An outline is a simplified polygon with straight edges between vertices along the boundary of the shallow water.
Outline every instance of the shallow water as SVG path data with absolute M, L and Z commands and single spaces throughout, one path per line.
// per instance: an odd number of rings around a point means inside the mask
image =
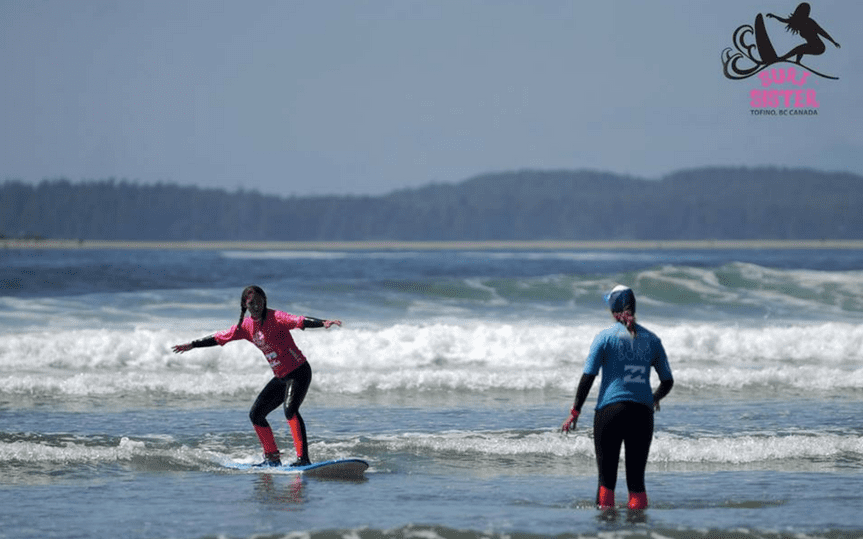
M 857 537 L 863 535 L 858 513 L 863 462 L 863 427 L 858 417 L 863 394 L 863 254 L 857 251 L 525 252 L 392 252 L 28 251 L 5 250 L 0 261 L 0 537 L 286 537 L 498 537 L 557 536 L 604 537 Z M 639 298 L 639 320 L 663 338 L 677 384 L 658 415 L 647 476 L 649 510 L 600 513 L 593 507 L 596 479 L 591 430 L 593 391 L 576 433 L 563 437 L 555 429 L 565 419 L 592 335 L 610 323 L 599 297 L 617 281 L 632 285 Z M 257 458 L 261 451 L 246 414 L 257 392 L 270 377 L 260 352 L 244 342 L 175 356 L 169 346 L 230 326 L 236 321 L 238 292 L 252 281 L 267 289 L 271 308 L 346 321 L 343 329 L 297 331 L 296 339 L 312 364 L 315 379 L 303 408 L 313 460 L 354 456 L 372 463 L 364 481 L 339 481 L 227 470 L 224 462 Z M 283 451 L 292 445 L 286 424 L 276 412 L 269 417 Z M 616 490 L 619 504 L 626 499 L 622 469 Z

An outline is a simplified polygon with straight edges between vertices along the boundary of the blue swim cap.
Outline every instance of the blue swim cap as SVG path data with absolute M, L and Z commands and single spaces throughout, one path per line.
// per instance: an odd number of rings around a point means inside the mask
M 636 304 L 635 297 L 633 291 L 629 287 L 622 285 L 616 285 L 609 293 L 604 296 L 604 299 L 612 312 L 621 312 L 625 310 L 630 310 L 634 315 Z

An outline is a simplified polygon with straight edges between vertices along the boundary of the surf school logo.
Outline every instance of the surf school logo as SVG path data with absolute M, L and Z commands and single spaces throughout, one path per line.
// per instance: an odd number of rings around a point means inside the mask
M 741 80 L 756 76 L 760 79 L 760 88 L 752 89 L 749 95 L 752 115 L 817 115 L 820 104 L 815 89 L 805 87 L 811 75 L 836 81 L 838 77 L 819 72 L 809 66 L 810 57 L 819 56 L 827 50 L 823 38 L 831 42 L 837 49 L 841 46 L 811 16 L 811 5 L 803 1 L 788 17 L 781 17 L 769 12 L 766 16 L 758 13 L 753 25 L 743 24 L 733 32 L 734 49 L 728 47 L 722 51 L 723 72 L 726 77 L 733 80 Z M 778 54 L 769 36 L 764 19 L 773 19 L 785 25 L 786 30 L 804 41 L 793 45 L 783 55 Z

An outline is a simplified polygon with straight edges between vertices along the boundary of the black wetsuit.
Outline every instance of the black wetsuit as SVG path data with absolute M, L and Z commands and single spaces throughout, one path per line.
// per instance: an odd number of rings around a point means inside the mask
M 625 443 L 626 457 L 625 461 L 627 486 L 631 492 L 645 492 L 645 471 L 654 429 L 654 411 L 643 404 L 629 401 L 610 404 L 596 411 L 594 417 L 594 441 L 599 477 L 599 485 L 604 486 L 613 491 L 616 486 L 620 456 L 621 444 Z
M 283 378 L 274 378 L 262 389 L 251 408 L 249 416 L 252 423 L 260 427 L 269 427 L 266 416 L 278 407 L 283 406 L 286 419 L 290 421 L 295 417 L 299 425 L 302 439 L 302 448 L 308 448 L 305 424 L 299 412 L 299 408 L 305 397 L 312 380 L 312 369 L 307 361 Z

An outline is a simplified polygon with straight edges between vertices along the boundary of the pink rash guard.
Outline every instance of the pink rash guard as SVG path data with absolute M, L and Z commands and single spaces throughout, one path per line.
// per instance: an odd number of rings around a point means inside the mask
M 234 326 L 227 330 L 216 333 L 214 337 L 217 343 L 222 346 L 229 342 L 237 340 L 247 340 L 255 344 L 263 353 L 271 367 L 276 377 L 281 378 L 287 375 L 307 361 L 295 343 L 289 331 L 293 329 L 304 329 L 305 317 L 268 309 L 263 324 L 250 317 L 245 318 L 240 326 Z

